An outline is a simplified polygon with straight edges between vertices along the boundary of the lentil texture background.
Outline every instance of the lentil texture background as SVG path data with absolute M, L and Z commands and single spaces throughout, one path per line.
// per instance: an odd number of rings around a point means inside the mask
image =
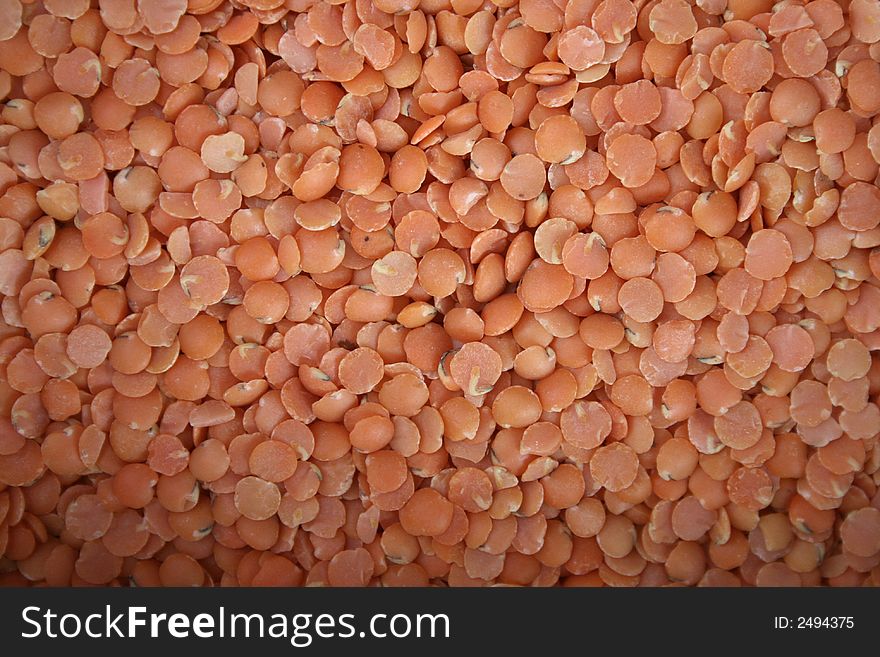
M 0 583 L 5 585 L 658 586 L 880 585 L 880 188 L 880 2 L 873 0 L 122 0 L 0 0 Z

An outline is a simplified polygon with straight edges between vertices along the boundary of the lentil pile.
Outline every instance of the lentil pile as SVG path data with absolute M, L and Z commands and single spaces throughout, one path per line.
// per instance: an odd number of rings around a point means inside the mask
M 880 188 L 880 2 L 874 0 L 193 0 L 0 0 L 0 583 L 8 585 L 329 585 L 334 586 L 483 585 L 880 585 Z

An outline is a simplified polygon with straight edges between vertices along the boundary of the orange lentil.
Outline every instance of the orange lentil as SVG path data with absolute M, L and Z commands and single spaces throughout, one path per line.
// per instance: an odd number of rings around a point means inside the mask
M 410 0 L 117 2 L 0 2 L 0 134 L 0 392 L 0 553 L 6 582 L 40 585 L 599 585 L 876 585 L 880 543 L 877 476 L 880 168 L 879 11 L 874 1 L 793 3 L 734 0 L 430 2 Z

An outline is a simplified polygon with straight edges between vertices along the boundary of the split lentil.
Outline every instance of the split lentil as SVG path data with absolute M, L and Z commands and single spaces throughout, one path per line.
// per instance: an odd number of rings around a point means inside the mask
M 543 1 L 259 0 L 0 0 L 0 585 L 453 585 L 880 585 L 880 1 L 835 1 L 565 0 Z

